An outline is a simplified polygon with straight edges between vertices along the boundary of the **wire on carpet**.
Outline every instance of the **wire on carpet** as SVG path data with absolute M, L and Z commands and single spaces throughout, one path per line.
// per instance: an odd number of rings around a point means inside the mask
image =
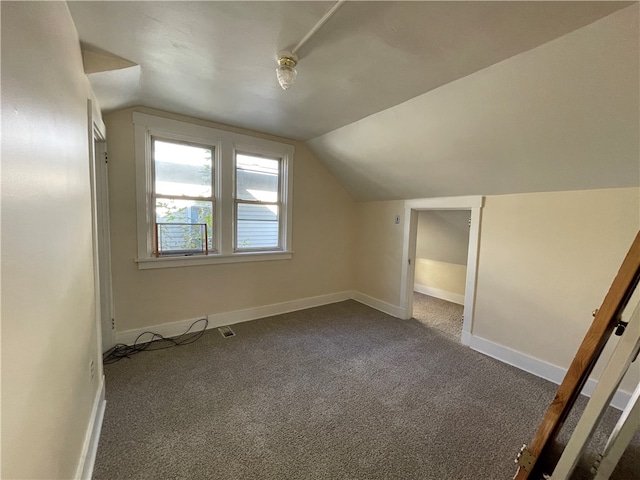
M 103 364 L 106 365 L 118 362 L 123 358 L 130 358 L 134 355 L 144 351 L 153 351 L 191 344 L 200 339 L 205 332 L 208 326 L 208 318 L 203 318 L 193 322 L 185 332 L 176 338 L 167 338 L 159 334 L 148 331 L 141 333 L 136 339 L 132 345 L 117 344 L 103 354 Z M 194 326 L 201 322 L 205 322 L 201 331 L 189 333 Z M 143 336 L 151 334 L 151 338 L 147 341 L 142 343 L 138 343 Z

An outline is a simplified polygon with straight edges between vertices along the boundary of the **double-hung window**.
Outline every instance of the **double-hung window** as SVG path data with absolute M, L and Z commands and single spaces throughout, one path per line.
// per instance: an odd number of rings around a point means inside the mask
M 136 260 L 140 269 L 185 266 L 203 264 L 292 259 L 291 238 L 292 228 L 291 180 L 294 149 L 292 145 L 136 112 L 133 116 L 135 128 L 138 254 Z
M 282 158 L 272 158 L 236 151 L 235 158 L 235 251 L 252 250 L 271 250 L 281 248 L 280 227 L 280 211 L 282 207 L 280 181 L 282 176 L 281 171 Z
M 151 141 L 153 176 L 153 204 L 155 221 L 153 253 L 157 257 L 167 255 L 215 253 L 213 233 L 214 214 L 215 210 L 214 181 L 215 172 L 212 166 L 214 147 L 165 139 L 152 136 Z

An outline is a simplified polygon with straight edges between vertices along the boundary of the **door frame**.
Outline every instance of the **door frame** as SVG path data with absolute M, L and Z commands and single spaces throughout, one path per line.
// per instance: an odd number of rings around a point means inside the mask
M 94 102 L 88 100 L 90 155 L 90 167 L 91 181 L 94 264 L 94 278 L 96 302 L 96 325 L 99 351 L 103 352 L 115 345 L 115 338 L 113 330 L 113 313 L 111 271 L 109 210 L 108 187 L 108 169 L 106 143 L 106 128 L 98 111 L 94 109 Z
M 108 183 L 108 163 L 105 137 L 97 137 L 95 144 L 96 155 L 97 205 L 98 248 L 98 254 L 100 281 L 101 311 L 102 341 L 102 352 L 106 351 L 115 344 L 113 317 L 113 309 L 111 261 Z
M 459 197 L 443 197 L 406 200 L 404 205 L 405 217 L 403 239 L 401 291 L 400 306 L 406 320 L 411 318 L 413 313 L 413 293 L 414 289 L 418 212 L 424 210 L 470 210 L 471 217 L 467 263 L 463 325 L 461 342 L 464 346 L 470 344 L 473 327 L 480 234 L 482 214 L 482 208 L 484 204 L 484 196 L 463 196 Z

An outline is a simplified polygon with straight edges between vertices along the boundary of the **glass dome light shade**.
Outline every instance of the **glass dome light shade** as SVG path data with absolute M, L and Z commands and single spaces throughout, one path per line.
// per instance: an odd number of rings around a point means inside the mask
M 295 82 L 297 74 L 296 70 L 293 66 L 282 65 L 277 67 L 276 72 L 278 81 L 281 87 L 285 90 L 289 89 Z

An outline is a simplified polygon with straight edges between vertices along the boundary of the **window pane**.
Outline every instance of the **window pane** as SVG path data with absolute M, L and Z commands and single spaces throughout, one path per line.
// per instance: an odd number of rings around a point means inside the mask
M 244 154 L 236 154 L 236 194 L 238 199 L 266 202 L 278 202 L 279 168 L 280 160 L 252 156 Z
M 175 227 L 161 229 L 162 233 L 161 237 L 162 243 L 159 247 L 160 251 L 191 251 L 200 249 L 204 233 L 201 228 L 193 228 L 188 225 L 204 223 L 207 225 L 208 249 L 212 250 L 213 240 L 213 206 L 212 202 L 156 198 L 156 223 L 161 224 L 182 224 Z
M 196 197 L 212 197 L 212 152 L 210 148 L 168 142 L 163 140 L 153 139 L 153 149 L 155 173 L 155 190 L 157 194 L 170 195 L 182 195 Z
M 237 224 L 236 249 L 253 249 L 279 246 L 279 237 L 278 206 L 273 205 L 237 204 Z

